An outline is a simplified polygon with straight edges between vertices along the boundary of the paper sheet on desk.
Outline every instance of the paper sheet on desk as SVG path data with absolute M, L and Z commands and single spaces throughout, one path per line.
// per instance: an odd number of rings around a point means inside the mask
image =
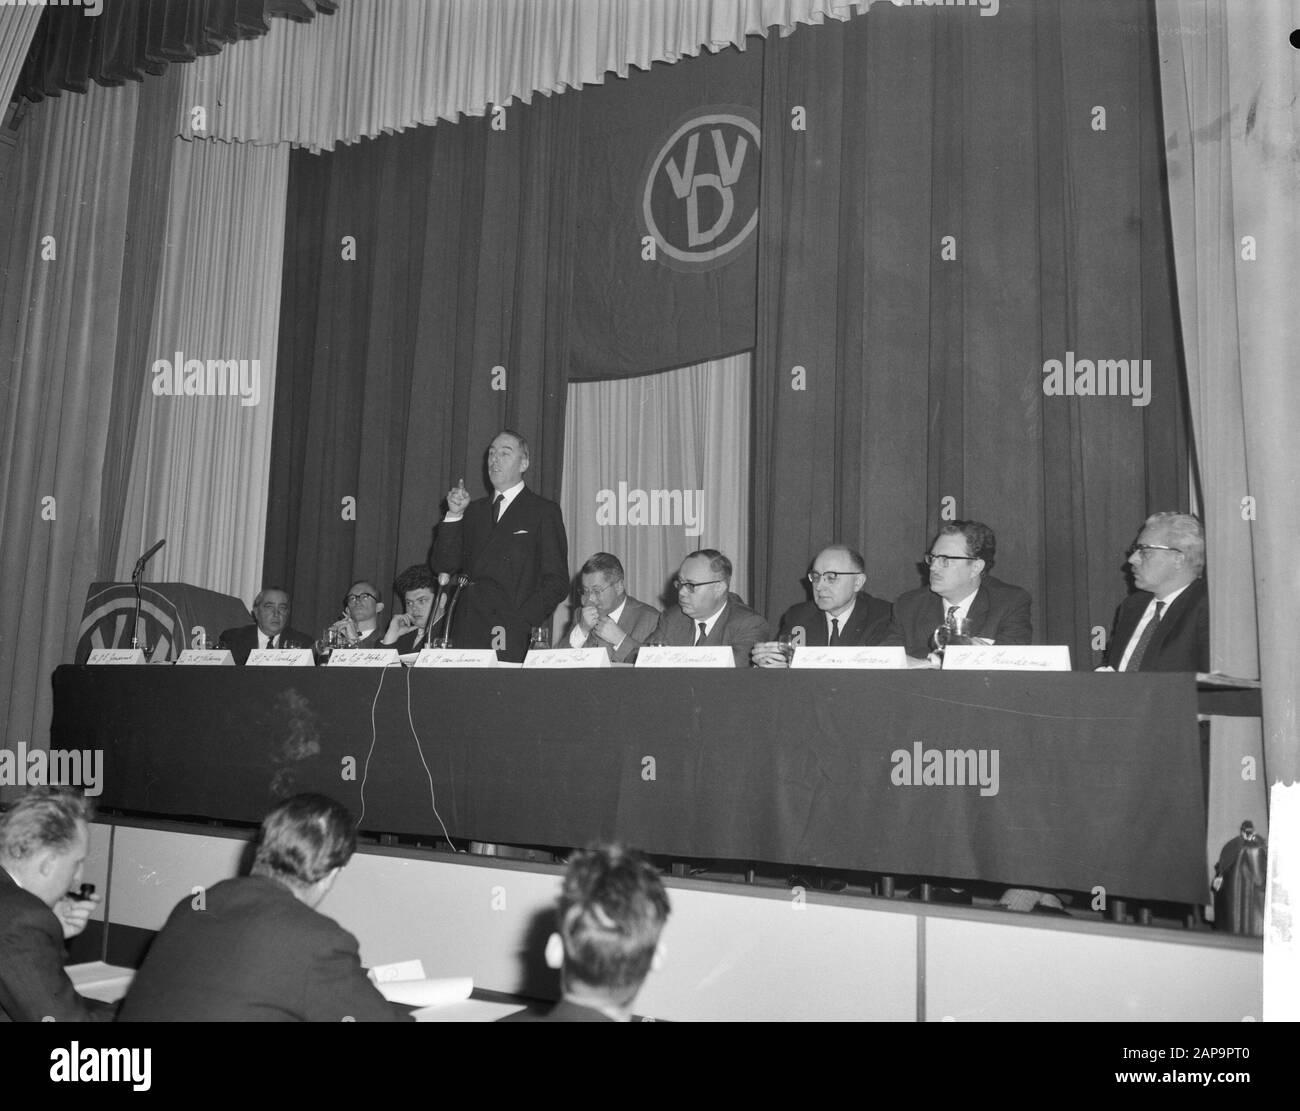
M 377 987 L 388 1001 L 413 1007 L 441 1006 L 467 1000 L 473 989 L 472 977 L 404 980 L 377 983 Z

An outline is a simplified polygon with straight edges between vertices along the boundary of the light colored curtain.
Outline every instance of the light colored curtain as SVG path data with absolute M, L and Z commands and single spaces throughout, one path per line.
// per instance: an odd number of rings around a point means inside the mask
M 140 401 L 141 409 L 117 563 L 117 578 L 126 579 L 137 556 L 160 537 L 169 542 L 147 568 L 150 580 L 183 581 L 250 600 L 261 586 L 280 300 L 289 147 L 257 147 L 250 144 L 177 143 L 168 209 L 168 231 L 154 324 L 150 374 Z M 181 364 L 202 363 L 202 375 L 192 376 L 204 392 L 185 397 L 161 392 L 160 360 L 175 365 L 179 352 Z
M 669 581 L 685 556 L 695 549 L 716 548 L 728 556 L 735 567 L 732 589 L 752 604 L 748 594 L 751 355 L 744 354 L 639 378 L 569 384 L 561 504 L 568 534 L 571 570 L 575 575 L 586 559 L 600 550 L 616 554 L 624 565 L 629 594 L 662 609 Z M 568 628 L 571 615 L 567 604 L 556 611 L 556 636 Z
M 1300 178 L 1293 155 L 1300 138 L 1300 66 L 1286 36 L 1300 18 L 1300 4 L 1285 1 L 1243 5 L 1217 0 L 1157 0 L 1163 108 L 1177 286 L 1206 525 L 1213 669 L 1263 680 L 1264 726 L 1251 719 L 1215 717 L 1212 722 L 1210 826 L 1207 840 L 1212 860 L 1246 817 L 1266 832 L 1266 782 L 1294 780 L 1300 767 L 1296 725 L 1300 657 L 1286 614 L 1292 593 L 1290 563 L 1300 542 L 1295 513 L 1300 477 L 1293 442 L 1300 398 L 1293 360 L 1300 338 L 1294 299 L 1300 284 Z
M 0 116 L 8 104 L 12 95 L 41 15 L 45 9 L 41 6 L 25 6 L 0 6 Z
M 140 85 L 110 89 L 93 85 L 87 95 L 50 99 L 33 106 L 22 124 L 6 196 L 0 200 L 0 474 L 0 656 L 0 741 L 46 745 L 52 709 L 50 675 L 57 665 L 71 659 L 84 598 L 96 571 L 102 471 L 113 388 L 113 354 L 116 348 Z
M 643 68 L 735 44 L 774 25 L 787 34 L 798 24 L 847 19 L 874 0 L 346 0 L 333 17 L 301 25 L 277 19 L 268 35 L 187 66 L 180 135 L 272 144 L 285 141 L 317 151 L 421 124 L 485 114 L 489 107 L 603 82 L 607 74 L 626 76 L 630 67 Z M 205 108 L 205 131 L 193 130 L 192 106 Z

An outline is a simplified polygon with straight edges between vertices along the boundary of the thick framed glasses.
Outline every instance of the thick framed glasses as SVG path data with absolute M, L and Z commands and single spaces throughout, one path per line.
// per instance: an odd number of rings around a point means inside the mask
M 613 587 L 615 583 L 610 583 L 605 585 L 596 587 L 583 587 L 580 591 L 580 597 L 584 598 L 591 597 L 598 597 Z
M 1162 545 L 1142 545 L 1140 544 L 1131 546 L 1127 553 L 1129 557 L 1136 555 L 1140 558 L 1145 559 L 1149 553 L 1156 551 L 1169 551 L 1183 554 L 1183 551 L 1174 547 Z
M 852 576 L 862 573 L 854 570 L 847 571 L 830 571 L 822 572 L 812 571 L 807 574 L 807 579 L 814 586 L 823 581 L 831 585 L 835 584 L 839 577 L 845 577 Z
M 672 583 L 674 590 L 679 591 L 684 590 L 689 593 L 693 593 L 700 587 L 726 581 L 720 579 L 697 582 L 693 582 L 675 577 Z
M 951 556 L 928 553 L 922 558 L 927 566 L 945 569 L 949 567 L 955 561 L 974 561 L 980 557 Z
M 349 605 L 359 603 L 368 599 L 373 600 L 378 600 L 374 594 L 366 592 L 355 594 L 347 594 L 346 601 Z

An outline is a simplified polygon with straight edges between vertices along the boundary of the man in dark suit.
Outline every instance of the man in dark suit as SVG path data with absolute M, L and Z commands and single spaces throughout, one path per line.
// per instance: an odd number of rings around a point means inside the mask
M 66 787 L 35 787 L 0 818 L 0 1021 L 109 1021 L 117 1007 L 79 996 L 64 969 L 64 941 L 81 934 L 99 897 L 71 898 L 68 891 L 80 882 L 89 843 L 89 805 L 81 795 Z
M 278 648 L 313 648 L 313 640 L 304 633 L 289 627 L 290 601 L 288 593 L 281 588 L 264 588 L 256 597 L 250 612 L 255 624 L 226 630 L 219 639 L 218 647 L 230 650 L 236 664 L 242 667 L 253 649 Z
M 670 902 L 657 871 L 640 853 L 613 844 L 575 852 L 569 861 L 557 909 L 557 929 L 548 939 L 545 956 L 549 966 L 561 971 L 562 1000 L 544 1016 L 522 1011 L 499 1021 L 599 1022 L 631 1020 L 633 1003 L 648 973 L 661 965 L 660 935 L 670 912 Z
M 1209 671 L 1210 663 L 1208 594 L 1203 576 L 1205 564 L 1205 544 L 1202 523 L 1188 514 L 1161 512 L 1149 517 L 1128 555 L 1137 590 L 1119 605 L 1106 655 L 1106 665 L 1118 671 Z
M 777 636 L 789 635 L 796 645 L 857 647 L 879 645 L 888 633 L 891 616 L 890 604 L 865 592 L 865 561 L 860 553 L 843 545 L 832 545 L 818 554 L 807 577 L 812 586 L 813 600 L 794 605 L 783 614 Z M 778 642 L 762 642 L 754 646 L 751 657 L 757 667 L 787 667 L 788 661 Z
M 633 662 L 637 652 L 653 633 L 660 618 L 660 610 L 628 595 L 626 591 L 624 569 L 617 557 L 601 551 L 588 559 L 580 570 L 581 599 L 582 607 L 569 634 L 562 643 L 572 648 L 605 647 L 613 662 Z
M 380 647 L 392 647 L 402 654 L 415 652 L 424 647 L 424 635 L 427 622 L 434 640 L 440 636 L 438 624 L 446 608 L 446 595 L 439 597 L 438 584 L 427 564 L 419 564 L 406 568 L 394 582 L 394 593 L 402 599 L 404 612 L 395 616 L 388 626 L 380 642 Z M 432 622 L 427 621 L 436 600 L 439 605 Z
M 679 604 L 663 613 L 648 643 L 676 647 L 730 645 L 733 649 L 736 667 L 748 666 L 754 644 L 770 636 L 766 618 L 745 606 L 739 596 L 730 591 L 732 564 L 726 556 L 714 549 L 704 549 L 692 553 L 685 558 L 674 581 Z
M 470 579 L 457 603 L 450 637 L 457 648 L 493 648 L 503 660 L 521 662 L 528 651 L 531 629 L 545 625 L 570 588 L 566 533 L 559 505 L 528 490 L 522 479 L 530 464 L 528 442 L 517 433 L 507 430 L 497 435 L 488 449 L 488 472 L 495 496 L 471 500 L 463 480 L 447 494 L 448 513 L 437 527 L 431 562 L 435 572 L 466 573 Z
M 937 658 L 930 657 L 935 629 L 952 621 L 968 620 L 971 636 L 986 644 L 1029 645 L 1033 639 L 1030 594 L 1021 588 L 1001 582 L 989 574 L 994 564 L 997 542 L 990 527 L 978 521 L 953 521 L 942 526 L 924 559 L 929 568 L 929 585 L 904 593 L 895 602 L 890 630 L 883 643 L 887 645 L 903 645 L 918 666 L 937 666 Z
M 121 1008 L 119 1021 L 400 1021 L 410 1016 L 386 1001 L 361 968 L 356 938 L 316 909 L 355 850 L 356 840 L 352 815 L 338 803 L 321 795 L 301 794 L 281 803 L 264 818 L 251 875 L 225 881 L 180 901 L 153 942 Z
M 331 625 L 328 631 L 341 635 L 351 648 L 370 648 L 379 646 L 386 631 L 381 616 L 385 608 L 380 591 L 374 584 L 366 580 L 358 580 L 350 586 L 344 598 L 344 612 L 342 617 Z

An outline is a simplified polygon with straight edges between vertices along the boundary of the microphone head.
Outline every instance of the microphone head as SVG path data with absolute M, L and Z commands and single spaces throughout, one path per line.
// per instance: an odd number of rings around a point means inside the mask
M 447 573 L 441 573 L 437 576 L 439 587 L 445 587 L 451 580 L 451 576 Z
M 469 580 L 468 574 L 464 573 L 457 574 L 457 587 L 463 587 L 468 584 Z

